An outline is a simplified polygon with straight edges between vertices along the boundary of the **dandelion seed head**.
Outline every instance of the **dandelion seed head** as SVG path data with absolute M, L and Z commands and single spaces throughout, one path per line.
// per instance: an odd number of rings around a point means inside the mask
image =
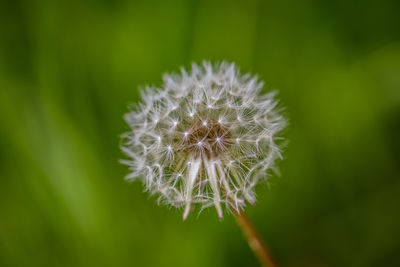
M 131 130 L 123 135 L 122 151 L 130 158 L 124 162 L 129 166 L 130 172 L 127 179 L 141 179 L 149 193 L 158 195 L 160 202 L 179 207 L 184 207 L 183 219 L 186 218 L 194 205 L 198 205 L 202 208 L 214 205 L 220 218 L 223 214 L 222 206 L 239 211 L 244 208 L 246 201 L 253 204 L 255 200 L 254 186 L 267 178 L 267 173 L 275 164 L 276 159 L 281 158 L 280 133 L 287 123 L 278 110 L 274 92 L 260 95 L 263 84 L 255 77 L 248 74 L 242 75 L 234 64 L 224 63 L 213 65 L 205 61 L 202 65 L 193 64 L 190 73 L 183 69 L 180 74 L 166 74 L 163 79 L 165 83 L 159 88 L 146 88 L 142 93 L 142 102 L 124 116 Z

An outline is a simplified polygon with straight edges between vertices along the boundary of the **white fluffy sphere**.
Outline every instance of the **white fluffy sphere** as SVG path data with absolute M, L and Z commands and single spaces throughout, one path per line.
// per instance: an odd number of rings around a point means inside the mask
M 147 87 L 142 94 L 142 101 L 124 116 L 131 130 L 124 134 L 122 149 L 129 159 L 123 162 L 129 166 L 131 172 L 126 178 L 131 179 L 142 179 L 147 190 L 153 194 L 159 194 L 159 201 L 178 207 L 184 207 L 183 219 L 186 218 L 194 204 L 200 204 L 202 208 L 215 205 L 219 217 L 223 214 L 221 206 L 223 204 L 229 209 L 240 211 L 246 202 L 255 203 L 254 187 L 262 179 L 266 179 L 268 170 L 273 166 L 276 159 L 281 156 L 279 144 L 279 133 L 286 126 L 286 121 L 279 112 L 273 93 L 261 95 L 260 91 L 263 85 L 257 78 L 247 74 L 241 75 L 234 64 L 223 63 L 215 65 L 205 62 L 201 66 L 193 64 L 190 73 L 182 69 L 181 74 L 164 75 L 161 88 Z

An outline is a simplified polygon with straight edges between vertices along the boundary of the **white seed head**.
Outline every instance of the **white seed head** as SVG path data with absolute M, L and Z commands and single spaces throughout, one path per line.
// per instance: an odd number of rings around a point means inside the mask
M 261 180 L 266 179 L 268 170 L 272 168 L 276 159 L 280 157 L 279 134 L 286 124 L 286 120 L 280 114 L 274 99 L 275 92 L 259 95 L 263 84 L 257 78 L 247 74 L 241 75 L 234 64 L 223 63 L 215 65 L 205 62 L 200 66 L 193 63 L 191 73 L 182 69 L 180 74 L 168 74 L 163 77 L 164 82 L 161 88 L 146 88 L 142 94 L 142 102 L 124 116 L 131 130 L 123 135 L 122 149 L 129 159 L 123 162 L 128 165 L 131 172 L 126 179 L 141 179 L 149 192 L 159 195 L 159 201 L 178 207 L 184 207 L 183 219 L 185 219 L 195 204 L 199 204 L 203 208 L 214 205 L 220 218 L 222 215 L 222 206 L 239 211 L 244 208 L 246 201 L 254 205 L 255 199 L 254 187 Z

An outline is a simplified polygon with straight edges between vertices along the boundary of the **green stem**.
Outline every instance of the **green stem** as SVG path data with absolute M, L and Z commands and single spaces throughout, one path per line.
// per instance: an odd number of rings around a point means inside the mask
M 259 260 L 262 266 L 269 267 L 277 267 L 270 253 L 269 252 L 267 247 L 261 237 L 258 233 L 255 228 L 246 215 L 243 211 L 239 213 L 235 211 L 234 213 L 236 220 L 238 224 L 241 228 L 251 248 Z

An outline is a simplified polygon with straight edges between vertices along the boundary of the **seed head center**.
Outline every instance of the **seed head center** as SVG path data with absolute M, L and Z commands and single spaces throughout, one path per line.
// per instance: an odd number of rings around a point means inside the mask
M 231 134 L 228 128 L 217 121 L 207 119 L 203 121 L 199 120 L 194 121 L 190 123 L 191 127 L 191 131 L 185 131 L 182 139 L 183 141 L 184 152 L 192 154 L 195 157 L 205 157 L 209 158 L 216 157 L 227 150 L 231 143 Z

